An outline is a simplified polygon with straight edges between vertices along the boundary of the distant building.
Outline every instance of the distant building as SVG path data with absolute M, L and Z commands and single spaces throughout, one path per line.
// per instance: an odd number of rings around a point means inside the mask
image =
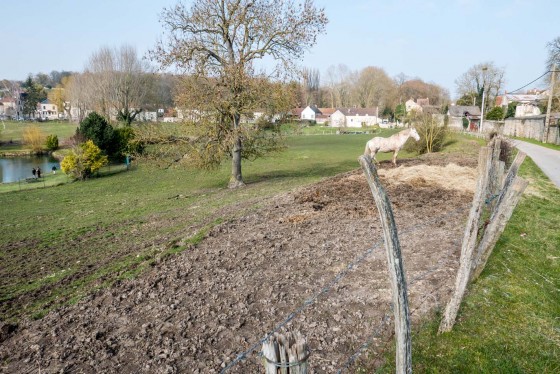
M 16 117 L 17 113 L 17 104 L 15 99 L 11 97 L 5 97 L 1 99 L 0 100 L 0 115 L 10 118 Z
M 352 127 L 357 128 L 365 126 L 372 126 L 378 123 L 378 107 L 373 108 L 337 108 L 335 112 L 330 117 L 330 125 L 333 127 Z
M 58 109 L 56 104 L 52 103 L 49 99 L 46 99 L 37 104 L 36 118 L 44 120 L 55 120 L 59 118 L 59 114 Z
M 507 110 L 508 105 L 511 103 L 517 103 L 515 114 L 515 118 L 522 117 L 527 117 L 539 115 L 541 114 L 539 107 L 540 102 L 548 99 L 548 90 L 540 90 L 534 89 L 526 94 L 510 94 L 506 93 L 496 97 L 496 106 L 500 106 Z
M 408 113 L 412 111 L 421 112 L 422 112 L 422 106 L 417 103 L 416 103 L 412 98 L 405 102 L 406 113 L 407 112 Z
M 476 106 L 467 106 L 451 105 L 448 110 L 449 123 L 449 127 L 460 129 L 464 129 L 463 120 L 464 119 L 468 120 L 467 127 L 467 131 L 478 131 L 479 126 L 480 122 L 481 112 L 480 108 Z

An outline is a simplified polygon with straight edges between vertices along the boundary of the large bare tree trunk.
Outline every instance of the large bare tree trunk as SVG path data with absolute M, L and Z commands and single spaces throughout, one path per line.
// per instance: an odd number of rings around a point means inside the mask
M 241 136 L 237 132 L 233 147 L 232 156 L 232 172 L 229 183 L 228 188 L 237 188 L 245 186 L 242 177 L 242 141 Z M 239 114 L 234 117 L 234 128 L 237 129 L 239 125 L 240 118 Z

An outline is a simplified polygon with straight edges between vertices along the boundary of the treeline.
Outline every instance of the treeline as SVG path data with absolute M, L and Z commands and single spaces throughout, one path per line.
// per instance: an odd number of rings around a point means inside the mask
M 201 91 L 185 88 L 192 84 L 188 77 L 164 73 L 158 73 L 128 45 L 117 48 L 102 48 L 91 55 L 83 72 L 53 71 L 49 74 L 40 73 L 31 75 L 23 82 L 4 82 L 4 87 L 12 87 L 11 91 L 21 90 L 26 93 L 24 114 L 29 115 L 40 101 L 49 98 L 69 119 L 80 122 L 89 111 L 96 111 L 108 119 L 113 119 L 130 124 L 143 111 L 153 111 L 177 107 L 188 108 L 199 102 L 187 93 Z M 429 104 L 443 109 L 450 101 L 449 92 L 441 86 L 401 74 L 392 78 L 380 67 L 369 66 L 357 71 L 352 71 L 345 65 L 330 66 L 323 78 L 315 68 L 303 68 L 299 78 L 287 83 L 271 82 L 263 86 L 263 77 L 255 87 L 266 87 L 285 94 L 263 94 L 264 90 L 258 90 L 267 100 L 259 100 L 261 107 L 252 109 L 283 110 L 310 105 L 321 107 L 378 107 L 383 116 L 392 117 L 399 111 L 398 106 L 410 99 L 429 99 Z
M 326 75 L 322 80 L 318 69 L 302 69 L 301 92 L 298 105 L 302 107 L 313 104 L 322 107 L 379 107 L 381 113 L 385 115 L 393 115 L 397 106 L 411 99 L 429 99 L 429 105 L 444 107 L 450 102 L 450 96 L 448 90 L 434 83 L 428 83 L 419 78 L 409 77 L 402 73 L 394 77 L 390 77 L 382 67 L 369 66 L 354 72 L 345 65 L 330 66 L 327 70 Z

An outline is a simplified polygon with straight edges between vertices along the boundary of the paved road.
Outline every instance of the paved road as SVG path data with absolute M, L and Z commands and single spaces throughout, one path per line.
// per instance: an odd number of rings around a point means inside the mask
M 551 180 L 560 189 L 560 151 L 554 150 L 537 145 L 518 140 L 512 140 L 517 148 L 527 154 Z

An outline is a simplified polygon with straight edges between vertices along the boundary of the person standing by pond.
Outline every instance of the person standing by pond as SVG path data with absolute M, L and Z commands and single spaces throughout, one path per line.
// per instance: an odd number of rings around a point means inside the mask
M 37 173 L 37 178 L 41 178 L 41 170 L 38 166 L 36 171 Z
M 32 172 L 33 178 L 36 178 L 36 169 L 34 168 L 33 167 Z

